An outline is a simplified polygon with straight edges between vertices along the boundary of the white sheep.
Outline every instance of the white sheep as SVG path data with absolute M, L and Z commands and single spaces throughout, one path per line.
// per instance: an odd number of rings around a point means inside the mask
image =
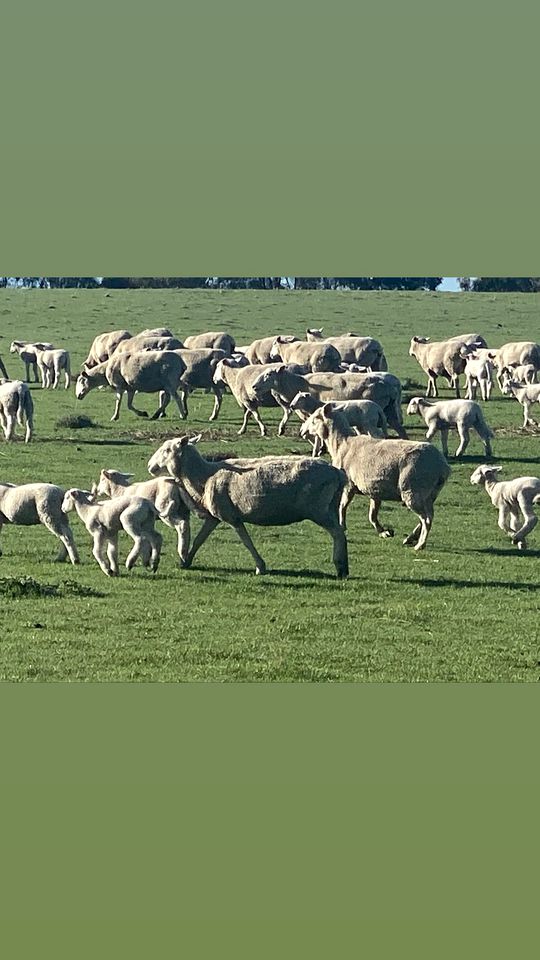
M 535 422 L 530 415 L 530 407 L 535 403 L 540 402 L 540 385 L 523 383 L 514 379 L 510 379 L 503 382 L 502 392 L 506 395 L 512 396 L 523 406 L 524 414 L 524 419 L 523 426 L 531 425 L 535 425 Z
M 183 503 L 178 485 L 173 478 L 160 477 L 147 481 L 131 483 L 132 474 L 108 469 L 101 469 L 98 483 L 91 491 L 97 495 L 112 498 L 119 496 L 138 496 L 150 500 L 155 506 L 163 523 L 174 529 L 177 533 L 178 543 L 178 553 L 181 561 L 185 560 L 189 551 L 190 537 L 190 513 L 188 507 Z
M 17 485 L 3 482 L 0 486 L 0 530 L 4 523 L 26 526 L 41 524 L 61 541 L 62 546 L 57 558 L 61 563 L 67 556 L 74 565 L 79 563 L 79 557 L 68 521 L 62 510 L 62 505 L 66 490 L 58 486 L 46 483 L 33 483 Z
M 225 355 L 230 356 L 234 354 L 236 347 L 234 338 L 229 334 L 220 330 L 219 332 L 210 332 L 189 336 L 184 339 L 184 345 L 186 349 L 196 350 L 207 349 L 220 350 L 224 351 Z
M 540 503 L 540 478 L 528 476 L 524 477 L 519 477 L 509 481 L 499 481 L 496 476 L 502 471 L 502 467 L 483 464 L 474 471 L 470 479 L 470 483 L 484 486 L 493 504 L 499 511 L 498 526 L 511 537 L 512 543 L 522 550 L 527 548 L 526 537 L 536 525 L 538 520 L 534 513 L 533 506 Z
M 336 347 L 341 357 L 343 363 L 365 367 L 375 371 L 387 371 L 388 367 L 383 348 L 379 341 L 371 337 L 361 337 L 351 333 L 340 336 L 323 337 L 321 328 L 308 328 L 306 335 L 308 342 L 322 342 L 329 343 Z
M 20 380 L 12 381 L 6 381 L 0 378 L 0 424 L 4 432 L 6 441 L 13 439 L 16 422 L 22 427 L 26 424 L 25 443 L 30 441 L 33 431 L 33 402 L 30 390 L 26 383 Z
M 459 399 L 431 402 L 422 397 L 415 397 L 410 400 L 407 409 L 407 415 L 419 414 L 424 420 L 428 428 L 425 439 L 431 440 L 440 430 L 443 453 L 448 457 L 448 436 L 449 430 L 457 430 L 460 440 L 455 456 L 460 457 L 468 446 L 470 438 L 469 434 L 471 429 L 475 430 L 483 442 L 486 456 L 492 457 L 491 439 L 494 435 L 492 430 L 486 423 L 480 406 L 477 402 L 463 399 Z
M 128 409 L 141 417 L 148 417 L 147 413 L 134 407 L 133 400 L 137 392 L 151 393 L 160 392 L 159 407 L 151 419 L 156 419 L 164 412 L 172 396 L 177 405 L 182 419 L 186 416 L 185 407 L 182 401 L 182 395 L 178 396 L 178 389 L 183 392 L 186 388 L 181 379 L 187 365 L 175 351 L 142 351 L 137 353 L 116 353 L 106 362 L 82 370 L 77 379 L 75 393 L 77 399 L 82 399 L 93 389 L 108 385 L 116 391 L 116 406 L 111 421 L 118 420 L 122 397 L 126 393 Z
M 409 354 L 414 357 L 428 376 L 428 383 L 426 396 L 438 397 L 437 380 L 438 376 L 444 376 L 455 390 L 458 399 L 460 395 L 459 376 L 464 371 L 465 361 L 462 350 L 463 346 L 472 345 L 479 347 L 485 347 L 487 342 L 478 334 L 465 334 L 441 341 L 432 341 L 427 337 L 414 336 L 411 340 Z
M 58 385 L 61 372 L 64 371 L 65 381 L 65 389 L 69 388 L 71 381 L 70 356 L 69 352 L 63 349 L 41 350 L 36 349 L 37 362 L 42 380 L 42 389 L 52 388 L 56 389 Z
M 500 390 L 503 391 L 503 372 L 509 365 L 514 363 L 518 365 L 528 364 L 532 364 L 536 370 L 540 370 L 540 344 L 532 341 L 521 341 L 517 342 L 509 342 L 496 349 L 490 350 L 490 357 L 493 361 L 497 369 L 497 378 Z
M 503 385 L 506 380 L 512 379 L 529 384 L 533 384 L 537 382 L 537 376 L 538 370 L 534 364 L 530 363 L 524 364 L 509 364 L 501 370 L 503 381 Z
M 314 372 L 330 372 L 339 370 L 342 358 L 339 352 L 333 344 L 324 341 L 316 342 L 300 341 L 295 338 L 277 336 L 274 341 L 270 351 L 270 355 L 273 362 L 282 362 L 286 364 L 294 364 L 304 366 Z
M 471 400 L 475 400 L 478 386 L 480 389 L 482 400 L 487 401 L 490 399 L 493 386 L 493 375 L 494 365 L 487 355 L 490 351 L 482 350 L 466 356 L 464 373 L 467 387 L 466 394 L 466 399 Z
M 341 411 L 344 415 L 350 427 L 359 433 L 381 438 L 387 438 L 387 422 L 385 414 L 378 404 L 369 400 L 352 400 L 348 401 L 333 401 L 328 404 L 329 408 Z M 323 404 L 308 392 L 299 392 L 290 403 L 290 409 L 302 414 L 308 425 L 310 418 Z M 313 446 L 313 457 L 317 456 L 323 450 L 317 437 Z M 310 430 L 307 426 L 305 434 Z
M 30 368 L 33 369 L 35 383 L 39 382 L 37 350 L 51 350 L 56 349 L 52 343 L 42 342 L 33 342 L 14 340 L 10 346 L 10 353 L 17 353 L 25 364 L 26 378 L 26 382 L 30 382 Z
M 134 540 L 134 545 L 126 560 L 126 569 L 131 570 L 139 556 L 144 566 L 155 572 L 158 568 L 163 537 L 154 528 L 154 523 L 159 514 L 153 503 L 143 497 L 119 496 L 105 502 L 95 502 L 92 492 L 74 488 L 66 491 L 62 504 L 62 511 L 66 513 L 75 510 L 93 539 L 93 554 L 103 572 L 109 576 L 118 576 L 118 535 L 121 528 Z
M 84 368 L 89 368 L 105 362 L 112 356 L 117 346 L 122 340 L 131 339 L 133 335 L 129 331 L 125 330 L 116 330 L 96 336 L 90 348 L 89 353 L 83 365 Z

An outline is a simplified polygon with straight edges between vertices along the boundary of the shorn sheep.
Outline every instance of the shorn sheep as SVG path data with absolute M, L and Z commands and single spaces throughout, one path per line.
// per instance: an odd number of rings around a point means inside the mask
M 490 350 L 490 357 L 493 361 L 497 370 L 497 377 L 499 388 L 503 391 L 503 372 L 512 364 L 522 365 L 527 364 L 532 364 L 536 370 L 540 370 L 540 344 L 532 341 L 519 341 L 517 342 L 509 342 L 496 349 Z
M 441 434 L 441 442 L 444 455 L 448 457 L 448 434 L 450 430 L 457 430 L 460 440 L 455 456 L 460 457 L 468 446 L 470 438 L 470 430 L 474 429 L 481 439 L 484 446 L 486 456 L 491 457 L 492 453 L 491 440 L 494 435 L 484 418 L 480 405 L 475 401 L 459 399 L 431 402 L 422 397 L 415 397 L 410 400 L 407 409 L 407 415 L 420 414 L 428 428 L 425 439 L 431 440 L 439 430 Z
M 338 578 L 348 577 L 347 541 L 339 522 L 338 507 L 346 481 L 345 474 L 323 461 L 294 457 L 263 458 L 259 460 L 210 462 L 204 459 L 185 436 L 164 443 L 148 461 L 148 470 L 153 476 L 165 472 L 176 478 L 196 512 L 207 516 L 195 539 L 184 565 L 189 568 L 200 547 L 220 522 L 229 523 L 256 563 L 256 574 L 266 573 L 266 564 L 256 549 L 245 527 L 245 523 L 263 526 L 280 526 L 310 520 L 327 531 L 333 539 L 333 560 Z
M 0 378 L 0 424 L 4 432 L 6 441 L 12 440 L 14 435 L 16 422 L 21 427 L 25 426 L 25 443 L 29 442 L 33 433 L 33 402 L 30 390 L 26 383 L 20 380 L 12 381 L 5 381 Z
M 134 541 L 134 545 L 126 560 L 126 569 L 131 570 L 139 556 L 145 568 L 149 566 L 153 572 L 157 571 L 161 551 L 162 537 L 153 527 L 159 513 L 153 503 L 141 497 L 119 496 L 105 502 L 95 503 L 94 496 L 91 492 L 75 488 L 66 491 L 62 504 L 62 511 L 66 513 L 75 510 L 93 539 L 93 554 L 103 572 L 109 576 L 117 576 L 119 572 L 118 565 L 118 534 L 122 528 Z
M 38 359 L 37 355 L 38 351 L 49 350 L 55 350 L 53 343 L 41 342 L 33 342 L 14 340 L 10 346 L 10 353 L 17 353 L 25 365 L 25 376 L 26 382 L 31 382 L 30 377 L 30 368 L 32 368 L 34 375 L 34 381 L 39 383 L 38 364 Z
M 388 366 L 382 345 L 378 340 L 370 337 L 361 337 L 351 334 L 340 336 L 332 336 L 324 338 L 322 334 L 322 328 L 311 328 L 306 331 L 307 341 L 312 342 L 323 342 L 332 344 L 338 351 L 344 363 L 364 366 L 373 371 L 386 371 Z
M 117 346 L 113 355 L 117 356 L 124 353 L 135 353 L 143 351 L 160 351 L 181 349 L 184 345 L 182 341 L 173 336 L 160 336 L 150 335 L 146 336 L 138 335 L 128 339 L 122 340 Z
M 91 492 L 97 495 L 112 498 L 123 495 L 144 497 L 153 503 L 158 511 L 161 521 L 176 531 L 178 540 L 178 553 L 181 561 L 185 560 L 189 551 L 190 537 L 190 511 L 181 498 L 178 485 L 173 478 L 161 477 L 146 481 L 131 483 L 133 475 L 110 469 L 101 469 L 98 483 Z
M 522 405 L 524 413 L 524 418 L 523 427 L 530 425 L 536 425 L 530 414 L 530 409 L 533 404 L 540 402 L 540 384 L 527 384 L 511 379 L 505 381 L 502 388 L 503 394 L 512 396 Z
M 263 371 L 273 369 L 282 364 L 258 365 L 251 364 L 246 366 L 237 363 L 230 358 L 225 358 L 217 363 L 213 376 L 214 383 L 222 388 L 228 387 L 237 403 L 244 412 L 243 421 L 237 435 L 244 435 L 249 420 L 252 416 L 259 428 L 261 436 L 267 436 L 267 429 L 259 414 L 258 409 L 260 405 L 267 405 L 277 406 L 278 402 L 268 393 L 267 398 L 259 398 L 253 391 L 253 385 Z M 284 405 L 280 404 L 284 410 Z
M 490 498 L 492 503 L 498 510 L 498 526 L 511 537 L 512 543 L 522 550 L 527 548 L 526 538 L 536 525 L 538 521 L 533 509 L 534 505 L 540 503 L 540 478 L 528 476 L 524 477 L 519 477 L 509 481 L 498 481 L 498 474 L 502 471 L 501 467 L 484 464 L 475 469 L 469 481 L 473 484 L 483 485 Z
M 228 356 L 232 356 L 235 351 L 236 347 L 234 338 L 229 334 L 223 331 L 210 332 L 189 336 L 184 339 L 184 348 L 194 350 L 208 349 L 221 350 Z
M 3 523 L 26 526 L 41 524 L 61 541 L 61 548 L 57 560 L 61 562 L 68 557 L 73 565 L 79 564 L 79 557 L 70 526 L 62 508 L 65 492 L 61 487 L 46 483 L 33 483 L 17 485 L 3 482 L 0 486 L 0 531 Z
M 110 359 L 120 341 L 131 339 L 133 335 L 129 331 L 125 330 L 116 330 L 96 336 L 90 348 L 89 353 L 83 365 L 83 368 L 93 367 Z
M 275 339 L 269 354 L 273 362 L 282 362 L 286 364 L 296 364 L 304 366 L 314 372 L 330 372 L 339 370 L 342 359 L 337 349 L 331 344 L 323 341 L 317 342 L 298 341 L 294 338 L 288 338 L 280 336 Z
M 68 351 L 63 349 L 54 349 L 52 350 L 37 350 L 36 353 L 38 366 L 42 379 L 42 388 L 46 389 L 51 388 L 56 389 L 59 384 L 60 375 L 63 371 L 65 379 L 65 389 L 69 389 L 71 381 L 70 355 Z
M 372 401 L 366 400 L 352 400 L 350 401 L 331 401 L 329 406 L 342 412 L 350 426 L 359 433 L 381 438 L 387 438 L 387 422 L 386 417 L 380 406 Z M 290 405 L 290 409 L 300 413 L 309 421 L 309 417 L 321 407 L 322 403 L 314 398 L 308 393 L 297 393 Z M 315 438 L 313 449 L 313 457 L 319 455 L 322 451 L 322 446 L 319 438 Z M 308 426 L 304 432 L 308 433 Z
M 340 521 L 345 528 L 347 507 L 355 494 L 359 493 L 369 497 L 369 521 L 380 537 L 391 537 L 394 533 L 392 529 L 383 527 L 377 518 L 382 501 L 399 501 L 419 517 L 419 523 L 403 542 L 418 551 L 424 548 L 433 523 L 434 503 L 450 474 L 450 468 L 441 453 L 432 444 L 398 439 L 386 440 L 355 434 L 340 411 L 333 409 L 330 404 L 326 404 L 301 426 L 301 436 L 314 435 L 324 442 L 334 465 L 345 472 L 348 482 L 343 492 L 340 508 Z
M 441 341 L 432 341 L 427 337 L 414 336 L 410 341 L 409 355 L 414 357 L 428 376 L 428 382 L 426 396 L 438 397 L 437 378 L 443 375 L 448 381 L 450 386 L 455 389 L 456 397 L 460 397 L 459 376 L 465 369 L 465 359 L 462 352 L 462 346 L 477 347 L 481 348 L 486 346 L 485 340 L 478 334 L 465 334 L 460 336 Z
M 92 389 L 107 385 L 114 389 L 116 396 L 116 406 L 111 421 L 118 420 L 122 396 L 126 393 L 128 409 L 141 417 L 148 417 L 147 413 L 134 407 L 133 400 L 136 392 L 153 393 L 160 393 L 159 407 L 151 419 L 157 419 L 166 408 L 172 396 L 177 405 L 181 418 L 185 418 L 185 407 L 177 391 L 186 389 L 181 379 L 187 365 L 175 351 L 163 351 L 145 352 L 113 355 L 110 360 L 90 368 L 85 368 L 77 379 L 75 393 L 77 399 L 83 399 Z

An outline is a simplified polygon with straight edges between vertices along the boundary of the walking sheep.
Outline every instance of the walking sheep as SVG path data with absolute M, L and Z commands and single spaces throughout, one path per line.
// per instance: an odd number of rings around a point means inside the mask
M 387 422 L 385 414 L 379 405 L 369 400 L 353 400 L 349 401 L 333 401 L 329 403 L 330 408 L 342 411 L 349 425 L 359 433 L 381 438 L 387 438 Z M 317 400 L 307 392 L 297 393 L 290 405 L 290 409 L 300 414 L 307 422 L 312 414 L 324 404 Z M 322 450 L 318 437 L 313 449 L 313 456 L 317 456 Z
M 182 341 L 173 336 L 138 335 L 127 339 L 123 339 L 117 346 L 113 355 L 117 356 L 124 353 L 135 353 L 143 351 L 170 351 L 182 348 L 184 345 Z
M 85 368 L 77 379 L 75 393 L 77 399 L 83 399 L 92 389 L 107 385 L 113 388 L 116 394 L 116 406 L 111 421 L 118 420 L 122 396 L 126 393 L 128 409 L 141 417 L 148 417 L 147 412 L 134 408 L 133 401 L 136 392 L 149 393 L 161 393 L 158 409 L 150 419 L 157 419 L 166 408 L 172 397 L 177 405 L 181 418 L 185 419 L 185 408 L 177 391 L 185 389 L 181 379 L 187 365 L 175 351 L 145 351 L 138 353 L 113 355 L 110 360 L 90 368 Z
M 189 336 L 184 339 L 184 348 L 193 350 L 210 349 L 223 351 L 227 356 L 231 356 L 235 351 L 236 347 L 234 338 L 226 332 L 221 331 L 219 332 L 209 332 L 197 335 Z
M 201 348 L 197 349 L 180 349 L 175 351 L 185 363 L 186 367 L 182 377 L 182 382 L 184 386 L 183 402 L 186 418 L 189 414 L 187 401 L 188 395 L 196 389 L 203 389 L 214 393 L 214 406 L 209 420 L 214 421 L 218 416 L 221 406 L 223 394 L 225 389 L 222 384 L 214 382 L 213 377 L 218 363 L 227 356 L 223 349 L 211 348 Z
M 131 339 L 133 335 L 127 330 L 116 330 L 98 335 L 94 340 L 90 348 L 89 353 L 83 365 L 83 369 L 93 367 L 108 360 L 113 354 L 118 344 L 124 340 Z M 51 348 L 50 344 L 47 348 Z
M 320 342 L 315 343 L 277 336 L 270 351 L 270 355 L 273 362 L 282 362 L 286 364 L 296 364 L 304 366 L 314 372 L 330 372 L 339 370 L 341 362 L 341 356 L 337 349 L 330 343 Z
M 486 347 L 485 341 L 480 335 L 472 334 L 465 334 L 461 336 L 433 343 L 430 338 L 414 336 L 410 343 L 409 355 L 414 357 L 428 376 L 428 383 L 426 396 L 438 397 L 437 378 L 442 375 L 456 391 L 456 397 L 460 397 L 459 376 L 465 369 L 465 358 L 462 353 L 462 346 L 467 345 L 478 347 Z M 472 336 L 477 338 L 471 342 Z
M 536 525 L 538 520 L 534 513 L 533 506 L 540 503 L 540 478 L 534 477 L 521 477 L 508 481 L 499 481 L 496 476 L 502 471 L 502 467 L 483 464 L 474 471 L 470 479 L 471 484 L 483 485 L 490 498 L 492 503 L 499 511 L 498 526 L 511 537 L 512 543 L 522 550 L 527 548 L 526 538 Z
M 98 483 L 92 490 L 93 494 L 110 498 L 121 496 L 139 496 L 151 501 L 155 506 L 162 522 L 176 531 L 178 540 L 178 553 L 181 561 L 185 560 L 189 551 L 190 537 L 190 513 L 188 507 L 183 503 L 178 485 L 175 480 L 169 477 L 158 477 L 153 480 L 131 483 L 132 474 L 109 469 L 101 469 Z
M 25 365 L 25 378 L 27 383 L 31 382 L 30 377 L 30 368 L 33 368 L 34 378 L 34 382 L 39 382 L 37 352 L 44 350 L 55 350 L 54 345 L 50 343 L 40 342 L 32 342 L 13 340 L 10 346 L 10 353 L 17 353 Z
M 394 536 L 394 531 L 381 525 L 377 517 L 383 500 L 400 501 L 418 516 L 420 522 L 403 541 L 403 545 L 411 545 L 418 551 L 424 548 L 433 523 L 434 503 L 450 474 L 450 468 L 441 453 L 430 443 L 399 440 L 376 439 L 369 436 L 354 434 L 342 413 L 326 404 L 301 426 L 300 434 L 304 437 L 308 431 L 325 443 L 333 463 L 346 473 L 348 482 L 343 492 L 340 508 L 340 521 L 345 529 L 347 507 L 355 494 L 359 493 L 369 497 L 369 522 L 382 538 Z
M 62 508 L 65 492 L 61 487 L 46 483 L 33 483 L 17 485 L 3 482 L 0 486 L 0 531 L 4 523 L 27 526 L 41 524 L 61 541 L 61 548 L 56 561 L 63 562 L 68 557 L 73 565 L 79 564 L 79 557 L 70 526 Z
M 253 385 L 261 373 L 261 365 L 251 365 L 245 366 L 237 364 L 230 358 L 225 358 L 217 363 L 213 376 L 213 382 L 222 388 L 228 387 L 239 405 L 244 411 L 244 417 L 238 435 L 244 435 L 249 420 L 252 416 L 259 428 L 262 437 L 267 435 L 267 429 L 260 416 L 258 410 L 259 405 L 272 406 L 278 406 L 277 401 L 269 394 L 264 398 L 259 398 L 253 391 Z M 282 365 L 263 365 L 262 370 L 268 370 Z
M 231 525 L 255 562 L 257 575 L 266 573 L 266 564 L 256 549 L 244 525 L 249 523 L 261 526 L 280 526 L 310 520 L 327 531 L 333 539 L 333 560 L 338 578 L 348 577 L 347 541 L 339 523 L 338 507 L 346 480 L 343 473 L 323 461 L 295 457 L 267 458 L 245 462 L 237 461 L 210 462 L 204 459 L 186 437 L 166 441 L 149 460 L 148 469 L 153 476 L 166 471 L 178 480 L 194 509 L 205 514 L 206 518 L 194 541 L 184 565 L 190 567 L 198 550 L 221 521 Z
M 65 389 L 69 388 L 71 381 L 70 356 L 69 352 L 63 349 L 41 350 L 36 349 L 37 363 L 41 376 L 43 389 L 51 388 L 56 389 L 59 383 L 60 374 L 63 370 L 65 378 Z
M 20 380 L 10 381 L 0 380 L 0 424 L 4 432 L 5 440 L 9 441 L 13 439 L 16 422 L 22 427 L 26 424 L 25 437 L 25 443 L 29 442 L 33 433 L 33 413 L 34 409 L 31 393 L 27 384 Z
M 471 400 L 476 400 L 477 389 L 479 386 L 482 400 L 487 401 L 490 399 L 493 386 L 493 363 L 486 354 L 489 352 L 484 350 L 466 356 L 464 372 L 467 387 L 466 394 L 466 399 Z
M 361 337 L 351 334 L 323 338 L 321 329 L 312 328 L 305 331 L 308 342 L 319 342 L 330 343 L 338 350 L 343 363 L 352 364 L 368 367 L 373 371 L 386 371 L 388 366 L 382 345 L 378 340 L 370 337 Z
M 432 402 L 420 397 L 415 397 L 410 400 L 407 410 L 408 415 L 419 414 L 424 420 L 428 428 L 425 439 L 431 440 L 440 430 L 442 447 L 444 455 L 448 457 L 448 430 L 457 430 L 460 440 L 455 456 L 460 457 L 468 446 L 470 438 L 470 430 L 474 429 L 483 442 L 486 456 L 491 458 L 492 454 L 491 440 L 494 436 L 493 432 L 485 421 L 480 405 L 474 401 L 460 399 Z
M 239 348 L 246 358 L 249 364 L 262 364 L 266 365 L 273 362 L 271 353 L 276 337 L 273 336 L 257 339 L 247 346 Z M 299 342 L 297 338 L 293 337 L 287 337 L 289 342 Z
M 95 503 L 92 492 L 76 488 L 72 488 L 66 491 L 62 504 L 62 511 L 66 513 L 75 510 L 93 539 L 93 554 L 103 572 L 109 576 L 117 576 L 119 572 L 118 565 L 118 535 L 121 528 L 134 540 L 134 545 L 126 560 L 126 569 L 131 570 L 139 556 L 144 566 L 156 572 L 159 564 L 162 536 L 153 528 L 158 512 L 153 503 L 142 497 L 120 496 L 102 503 Z
M 513 379 L 505 381 L 502 388 L 503 394 L 512 396 L 523 406 L 524 414 L 523 428 L 529 425 L 535 425 L 535 422 L 530 415 L 530 407 L 535 403 L 540 402 L 540 384 L 531 384 L 523 383 Z

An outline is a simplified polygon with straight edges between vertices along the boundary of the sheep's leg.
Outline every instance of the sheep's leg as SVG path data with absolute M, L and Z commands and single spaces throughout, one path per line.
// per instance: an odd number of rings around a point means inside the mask
M 3 523 L 0 519 L 0 533 L 1 533 L 3 525 Z M 2 549 L 0 545 L 0 558 L 2 555 Z
M 394 536 L 394 531 L 391 527 L 385 528 L 379 523 L 378 516 L 382 501 L 371 497 L 369 504 L 368 520 L 381 538 L 389 538 Z
M 132 389 L 126 390 L 127 404 L 128 409 L 140 417 L 148 418 L 148 412 L 144 411 L 138 409 L 134 407 L 133 401 L 136 391 Z
M 441 427 L 440 429 L 442 450 L 445 457 L 448 458 L 448 435 L 449 433 L 448 428 Z
M 69 389 L 71 381 L 71 375 L 70 370 L 66 368 L 64 372 L 65 376 L 65 390 Z
M 92 552 L 94 557 L 102 570 L 107 576 L 112 576 L 114 575 L 108 564 L 107 552 L 108 540 L 104 531 L 101 528 L 96 530 L 93 536 L 93 548 Z
M 252 414 L 255 420 L 259 427 L 261 435 L 263 437 L 267 435 L 267 431 L 266 427 L 261 418 L 256 408 L 252 409 Z
M 220 521 L 212 516 L 205 519 L 203 524 L 195 538 L 186 558 L 182 560 L 182 565 L 185 569 L 190 567 L 197 552 L 219 523 Z
M 31 382 L 30 381 L 30 365 L 31 365 L 29 361 L 25 361 L 25 368 L 26 374 L 25 378 L 27 383 Z
M 111 418 L 111 422 L 118 420 L 119 416 L 120 408 L 123 395 L 123 391 L 116 391 L 116 399 L 115 408 L 113 414 Z M 130 403 L 128 398 L 128 408 Z
M 344 531 L 346 530 L 346 511 L 352 499 L 358 491 L 353 483 L 347 483 L 343 490 L 339 507 L 339 521 L 341 526 Z
M 290 408 L 281 402 L 281 400 L 276 397 L 275 398 L 283 412 L 283 416 L 279 424 L 277 432 L 278 436 L 282 436 L 285 432 L 285 427 L 290 417 L 292 412 Z
M 33 419 L 32 415 L 27 414 L 26 417 L 25 443 L 28 443 L 31 439 L 33 431 Z
M 485 452 L 485 457 L 492 458 L 492 448 L 491 444 L 490 437 L 477 428 L 476 427 L 476 431 L 481 439 L 484 446 Z
M 116 576 L 119 574 L 118 557 L 118 545 L 117 538 L 111 539 L 108 540 L 106 550 L 107 556 L 109 563 L 110 571 L 112 576 Z
M 348 549 L 346 537 L 344 531 L 336 517 L 335 507 L 331 515 L 323 522 L 314 521 L 331 535 L 333 542 L 333 561 L 338 579 L 344 579 L 349 576 L 348 553 Z
M 517 545 L 521 542 L 525 541 L 526 536 L 532 531 L 537 524 L 538 520 L 533 511 L 532 504 L 522 497 L 518 497 L 518 500 L 522 515 L 525 522 L 520 529 L 515 532 L 512 538 L 512 544 Z
M 175 528 L 177 532 L 178 542 L 177 550 L 181 562 L 185 560 L 189 552 L 190 534 L 190 520 L 189 517 L 176 524 Z
M 163 539 L 161 535 L 153 529 L 149 529 L 147 533 L 148 540 L 145 542 L 149 542 L 151 547 L 150 567 L 153 572 L 157 572 L 159 564 Z
M 166 391 L 160 391 L 159 396 L 159 404 L 156 412 L 152 415 L 150 419 L 153 420 L 159 419 L 160 417 L 165 416 L 165 410 L 169 403 L 172 396 Z
M 13 438 L 16 420 L 15 416 L 8 414 L 6 416 L 6 424 L 4 428 L 5 436 L 6 441 L 9 441 Z
M 52 371 L 52 387 L 53 389 L 57 389 L 59 381 L 59 369 L 56 365 Z
M 214 385 L 212 389 L 214 394 L 214 405 L 212 413 L 209 419 L 210 421 L 214 421 L 218 416 L 221 406 L 222 402 L 223 392 L 218 385 Z
M 134 546 L 129 553 L 126 560 L 125 565 L 128 571 L 132 569 L 140 555 L 144 557 L 144 549 L 145 539 L 139 534 L 135 534 L 129 530 L 125 531 L 131 536 L 134 542 Z
M 512 524 L 512 519 L 511 514 L 508 508 L 504 504 L 500 506 L 498 514 L 498 526 L 503 532 L 511 534 L 513 529 Z
M 57 525 L 46 521 L 43 525 L 61 541 L 61 547 L 56 558 L 56 562 L 64 562 L 67 555 L 72 565 L 79 564 L 80 560 L 71 529 L 67 523 L 64 525 Z
M 415 545 L 418 541 L 422 528 L 422 523 L 418 523 L 410 534 L 403 540 L 403 544 L 408 546 Z
M 241 541 L 254 559 L 256 566 L 256 575 L 262 575 L 266 573 L 266 564 L 256 549 L 243 523 L 238 523 L 232 526 Z
M 468 428 L 462 423 L 457 423 L 457 430 L 461 441 L 455 454 L 456 458 L 459 458 L 464 452 L 469 443 L 470 436 Z
M 415 551 L 419 551 L 425 547 L 426 541 L 432 526 L 433 518 L 433 509 L 430 511 L 426 510 L 425 514 L 420 516 L 420 524 L 421 528 L 420 535 L 416 544 L 414 547 Z
M 247 424 L 249 419 L 252 414 L 252 411 L 246 407 L 244 409 L 244 415 L 242 424 L 240 429 L 237 433 L 237 435 L 241 435 L 245 433 L 247 428 Z
M 460 392 L 459 375 L 457 374 L 453 374 L 451 378 L 451 384 L 454 389 L 455 389 L 456 394 L 456 398 L 460 398 Z

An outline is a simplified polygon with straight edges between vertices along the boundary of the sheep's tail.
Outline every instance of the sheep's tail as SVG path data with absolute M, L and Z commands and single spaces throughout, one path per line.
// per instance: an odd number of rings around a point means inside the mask
M 477 414 L 477 425 L 481 430 L 485 437 L 492 439 L 495 437 L 493 430 L 489 427 L 485 420 L 480 408 Z

